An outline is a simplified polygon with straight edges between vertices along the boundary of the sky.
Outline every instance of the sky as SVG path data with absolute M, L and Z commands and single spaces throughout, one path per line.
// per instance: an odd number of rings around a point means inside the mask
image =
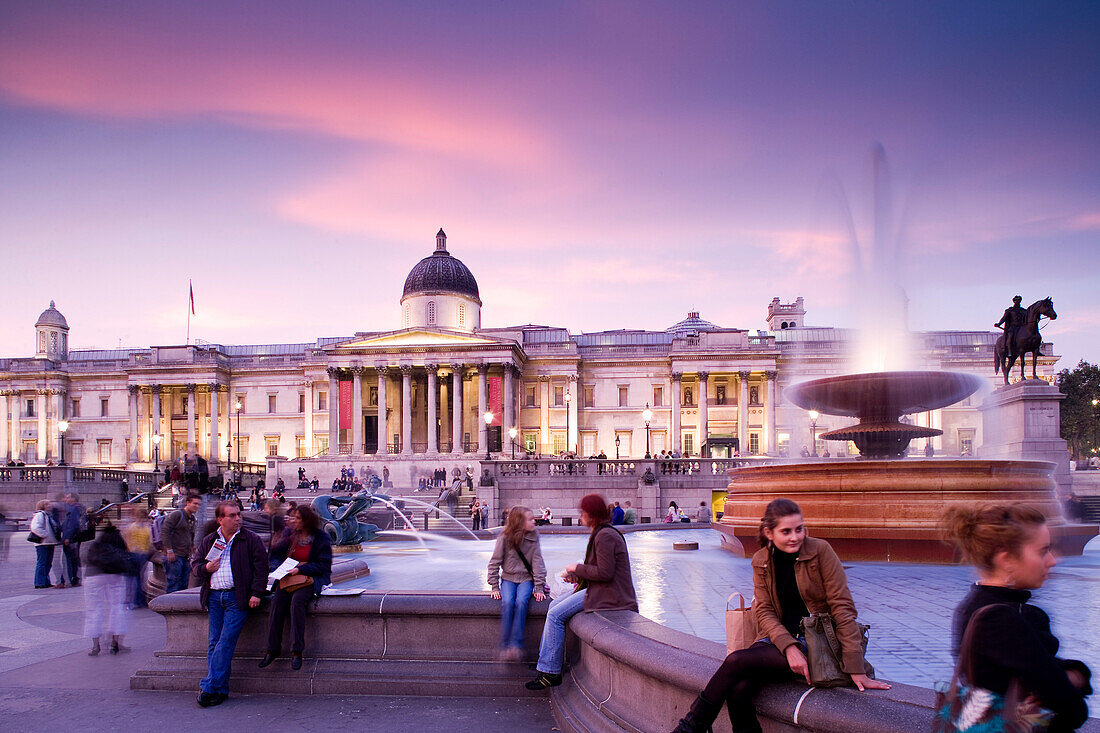
M 398 301 L 407 272 L 434 249 L 435 231 L 445 228 L 450 251 L 469 266 L 479 282 L 484 327 L 537 323 L 583 331 L 666 328 L 693 310 L 720 326 L 763 330 L 769 300 L 806 298 L 807 325 L 857 326 L 870 303 L 867 276 L 880 252 L 891 252 L 889 274 L 908 296 L 912 329 L 988 329 L 1017 293 L 1027 304 L 1050 295 L 1060 316 L 1043 329 L 1065 366 L 1100 361 L 1100 133 L 1100 6 L 1094 3 L 856 2 L 420 2 L 104 3 L 0 1 L 0 242 L 5 268 L 0 357 L 33 356 L 34 320 L 52 299 L 69 320 L 71 348 L 181 344 L 187 336 L 188 281 L 194 285 L 190 338 L 225 344 L 297 342 L 400 327 Z M 885 154 L 876 179 L 871 162 L 878 145 Z

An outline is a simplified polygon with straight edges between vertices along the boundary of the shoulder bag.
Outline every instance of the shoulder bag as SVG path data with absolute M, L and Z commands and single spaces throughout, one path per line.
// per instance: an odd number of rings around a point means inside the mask
M 285 576 L 279 580 L 279 588 L 287 592 L 293 592 L 299 589 L 313 584 L 313 580 L 310 576 L 299 573 L 291 576 Z
M 934 687 L 936 691 L 932 733 L 1039 733 L 1048 729 L 1053 714 L 1021 694 L 1019 683 L 1013 679 L 1004 696 L 972 685 L 973 648 L 976 622 L 991 609 L 1001 604 L 991 604 L 980 609 L 972 615 L 963 635 L 957 664 L 950 684 L 937 682 Z
M 843 651 L 836 633 L 836 624 L 830 613 L 817 613 L 801 619 L 801 627 L 805 640 L 810 684 L 815 687 L 831 687 L 848 686 L 852 684 L 851 676 L 842 669 Z M 856 625 L 860 632 L 862 653 L 866 654 L 869 626 L 857 622 Z M 875 677 L 873 667 L 865 660 L 865 674 L 869 677 Z

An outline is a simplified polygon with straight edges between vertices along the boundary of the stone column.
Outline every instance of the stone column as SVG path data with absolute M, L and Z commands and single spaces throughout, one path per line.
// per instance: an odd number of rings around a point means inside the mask
M 187 400 L 187 452 L 194 455 L 196 451 L 197 413 L 196 392 L 197 384 L 186 384 Z
M 464 363 L 451 363 L 452 372 L 452 454 L 463 454 L 463 377 Z
M 439 453 L 438 444 L 437 394 L 437 373 L 438 365 L 433 363 L 426 364 L 427 376 L 427 453 L 434 454 Z
M 708 434 L 708 382 L 709 372 L 701 370 L 698 374 L 698 418 L 699 444 L 697 448 L 700 456 L 707 457 L 702 453 L 703 445 L 707 442 Z
M 36 406 L 38 425 L 37 434 L 36 459 L 36 463 L 45 463 L 47 456 L 47 426 L 46 401 L 47 389 L 38 389 L 36 392 Z
M 739 449 L 742 455 L 748 455 L 749 451 L 748 438 L 748 430 L 749 412 L 748 408 L 749 390 L 748 380 L 751 372 L 743 370 L 738 372 L 739 384 L 738 407 L 738 431 Z
M 672 401 L 671 420 L 672 437 L 671 435 L 671 446 L 667 446 L 672 450 L 680 450 L 681 446 L 681 372 L 671 372 Z
M 9 425 L 9 400 L 10 390 L 0 390 L 0 456 L 6 461 L 11 455 L 9 440 L 11 435 L 11 431 Z
M 511 428 L 517 427 L 515 413 L 514 386 L 514 379 L 515 369 L 514 365 L 508 363 L 504 365 L 503 388 L 504 414 L 502 421 L 502 430 L 505 435 Z
M 159 385 L 151 385 L 150 390 L 152 435 L 161 435 L 161 440 L 163 445 L 164 437 L 161 428 L 162 423 L 161 412 L 161 395 L 162 387 Z M 150 437 L 150 449 L 152 452 L 154 447 Z M 153 460 L 154 455 L 151 451 L 150 460 Z
M 55 398 L 53 427 L 54 449 L 55 462 L 59 462 L 64 461 L 63 446 L 63 437 L 60 432 L 59 427 L 59 423 L 64 417 L 64 401 L 67 390 L 59 388 L 52 391 Z
M 329 366 L 325 369 L 329 379 L 328 394 L 328 455 L 339 455 L 339 426 L 338 422 L 339 412 L 339 403 L 338 368 Z
M 478 442 L 478 453 L 482 452 L 486 450 L 488 446 L 488 428 L 485 423 L 484 419 L 485 415 L 488 410 L 487 403 L 487 375 L 489 367 L 486 363 L 482 363 L 477 365 L 478 377 L 478 426 L 477 433 L 479 437 Z
M 315 451 L 314 444 L 315 439 L 314 434 L 313 413 L 314 407 L 314 388 L 312 380 L 308 380 L 303 383 L 305 390 L 305 409 L 303 418 L 304 422 L 304 431 L 305 453 L 307 457 L 314 455 Z
M 18 390 L 13 390 L 11 397 L 11 407 L 10 412 L 11 418 L 11 438 L 10 442 L 12 455 L 20 458 L 23 454 L 23 449 L 21 431 L 21 421 L 23 406 L 22 402 L 23 398 L 22 393 Z
M 768 455 L 772 455 L 777 452 L 775 419 L 776 401 L 776 385 L 777 371 L 765 371 L 764 437 L 763 442 L 763 452 Z
M 388 454 L 389 429 L 387 419 L 387 387 L 389 370 L 385 364 L 377 364 L 378 374 L 378 423 L 379 443 L 376 455 L 384 455 Z
M 547 375 L 538 375 L 540 398 L 540 427 L 539 448 L 540 454 L 545 455 L 549 454 L 551 449 L 549 407 L 550 409 L 550 377 Z
M 450 414 L 450 402 L 449 397 L 450 391 L 450 386 L 445 377 L 442 379 L 438 380 L 439 404 L 437 415 L 437 420 L 439 423 L 438 435 L 440 452 L 442 452 L 443 436 L 451 432 L 452 424 L 448 423 L 448 417 Z M 445 368 L 447 365 L 441 365 Z
M 216 463 L 220 462 L 220 447 L 221 449 L 219 426 L 220 417 L 219 400 L 219 393 L 220 385 L 215 382 L 208 385 L 210 396 L 209 419 L 210 423 L 209 428 L 209 446 L 207 459 L 209 463 Z
M 412 365 L 400 365 L 402 377 L 402 420 L 401 429 L 402 443 L 400 453 L 404 455 L 412 454 L 411 436 L 412 438 L 411 381 Z
M 567 405 L 569 426 L 567 434 L 567 449 L 571 449 L 580 455 L 581 451 L 581 447 L 578 440 L 579 433 L 578 416 L 578 405 L 580 396 L 576 394 L 577 390 L 577 375 L 569 375 L 567 389 L 572 396 Z
M 351 368 L 353 378 L 352 399 L 352 444 L 351 455 L 358 455 L 364 453 L 363 440 L 363 419 L 362 396 L 362 379 L 363 367 L 356 365 Z

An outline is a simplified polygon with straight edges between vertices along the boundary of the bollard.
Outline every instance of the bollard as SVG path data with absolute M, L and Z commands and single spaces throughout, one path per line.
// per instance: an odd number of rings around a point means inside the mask
M 563 517 L 562 520 L 562 526 L 565 527 L 572 526 L 572 518 L 570 517 Z
M 429 527 L 429 513 L 425 512 L 423 516 L 424 518 L 423 527 L 423 531 L 428 531 Z

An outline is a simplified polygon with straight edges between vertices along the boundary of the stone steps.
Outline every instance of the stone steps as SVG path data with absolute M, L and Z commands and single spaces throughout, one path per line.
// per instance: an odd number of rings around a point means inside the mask
M 484 697 L 548 697 L 548 691 L 534 692 L 526 690 L 522 683 L 534 676 L 524 663 L 509 663 L 478 661 L 434 660 L 305 658 L 302 670 L 291 670 L 289 656 L 284 656 L 265 669 L 258 669 L 259 656 L 236 656 L 230 682 L 231 693 L 299 695 L 307 694 Z M 199 682 L 207 673 L 205 659 L 161 653 L 131 678 L 131 690 L 197 691 Z

